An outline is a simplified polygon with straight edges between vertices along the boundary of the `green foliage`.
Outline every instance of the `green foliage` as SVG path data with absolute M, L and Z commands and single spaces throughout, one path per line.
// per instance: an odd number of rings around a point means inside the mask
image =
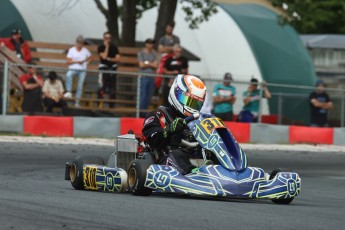
M 143 12 L 157 6 L 158 5 L 158 1 L 156 0 L 137 0 L 136 8 L 137 18 L 138 20 L 141 17 Z
M 211 16 L 217 13 L 216 4 L 216 3 L 211 0 L 180 0 L 180 4 L 182 5 L 182 8 L 186 15 L 185 20 L 189 23 L 189 27 L 192 29 L 197 29 L 199 25 L 203 22 L 208 20 Z M 198 12 L 198 14 L 195 13 Z
M 281 8 L 287 13 L 287 17 L 283 19 L 284 22 L 288 22 L 300 33 L 310 34 L 314 33 L 321 34 L 325 33 L 334 34 L 345 34 L 345 0 L 277 0 L 270 0 L 273 6 Z M 283 9 L 283 2 L 289 7 L 287 9 Z
M 196 29 L 202 22 L 207 21 L 208 21 L 210 17 L 216 13 L 217 13 L 216 4 L 214 1 L 210 0 L 180 0 L 180 3 L 182 8 L 186 15 L 185 20 L 189 23 L 189 27 L 192 29 Z M 137 7 L 136 5 L 137 13 L 137 20 L 141 17 L 143 12 L 147 10 L 157 6 L 160 1 L 158 0 L 137 0 Z

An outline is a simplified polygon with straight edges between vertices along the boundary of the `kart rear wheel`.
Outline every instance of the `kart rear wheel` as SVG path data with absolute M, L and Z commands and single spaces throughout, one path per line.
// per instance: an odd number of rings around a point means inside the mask
M 73 187 L 77 190 L 83 190 L 84 188 L 83 175 L 83 165 L 85 164 L 89 164 L 104 165 L 104 161 L 103 158 L 96 156 L 78 156 L 73 160 L 71 165 L 69 174 L 70 176 L 70 180 Z
M 150 195 L 152 191 L 153 190 L 144 186 L 146 179 L 147 170 L 153 162 L 151 160 L 143 159 L 136 159 L 131 162 L 128 172 L 128 184 L 129 190 L 133 195 L 146 196 Z
M 278 199 L 272 199 L 270 200 L 274 203 L 281 204 L 289 204 L 293 201 L 294 197 L 290 197 L 292 198 Z M 270 175 L 269 180 L 270 180 L 274 179 L 276 175 L 280 172 L 282 172 L 282 170 L 278 168 L 278 169 L 273 170 Z

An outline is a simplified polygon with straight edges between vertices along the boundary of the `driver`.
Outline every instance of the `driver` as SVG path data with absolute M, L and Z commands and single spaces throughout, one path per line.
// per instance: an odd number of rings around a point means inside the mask
M 203 105 L 206 94 L 206 86 L 198 77 L 191 75 L 183 75 L 181 74 L 176 77 L 170 89 L 168 100 L 169 104 L 167 107 L 161 106 L 157 109 L 147 114 L 142 132 L 145 137 L 148 144 L 159 156 L 157 162 L 159 164 L 172 166 L 178 170 L 183 175 L 190 173 L 195 167 L 190 162 L 188 154 L 180 148 L 174 148 L 174 137 L 185 132 L 186 126 L 185 118 L 199 112 Z

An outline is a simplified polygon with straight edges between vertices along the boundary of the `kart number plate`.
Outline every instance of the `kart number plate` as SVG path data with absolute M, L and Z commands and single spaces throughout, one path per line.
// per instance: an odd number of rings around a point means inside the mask
M 207 133 L 210 134 L 214 129 L 221 128 L 226 128 L 226 125 L 218 118 L 208 118 L 201 121 L 200 124 Z

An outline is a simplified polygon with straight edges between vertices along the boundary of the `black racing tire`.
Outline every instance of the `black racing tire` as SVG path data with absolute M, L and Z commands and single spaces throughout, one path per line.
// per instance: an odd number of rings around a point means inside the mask
M 72 161 L 70 171 L 70 180 L 73 187 L 77 190 L 84 190 L 83 173 L 83 165 L 85 164 L 89 164 L 104 165 L 104 161 L 102 157 L 96 156 L 78 156 Z
M 285 204 L 285 205 L 289 204 L 293 201 L 294 197 L 290 197 L 292 198 L 278 199 L 271 199 L 272 202 L 278 204 Z M 278 168 L 278 169 L 273 170 L 270 175 L 269 180 L 270 180 L 274 179 L 276 175 L 280 172 L 282 172 L 282 170 Z
M 147 170 L 150 166 L 153 163 L 151 159 L 137 159 L 132 161 L 129 167 L 128 172 L 128 187 L 130 192 L 134 195 L 143 196 L 147 196 L 151 194 L 153 190 L 144 186 L 146 180 Z

